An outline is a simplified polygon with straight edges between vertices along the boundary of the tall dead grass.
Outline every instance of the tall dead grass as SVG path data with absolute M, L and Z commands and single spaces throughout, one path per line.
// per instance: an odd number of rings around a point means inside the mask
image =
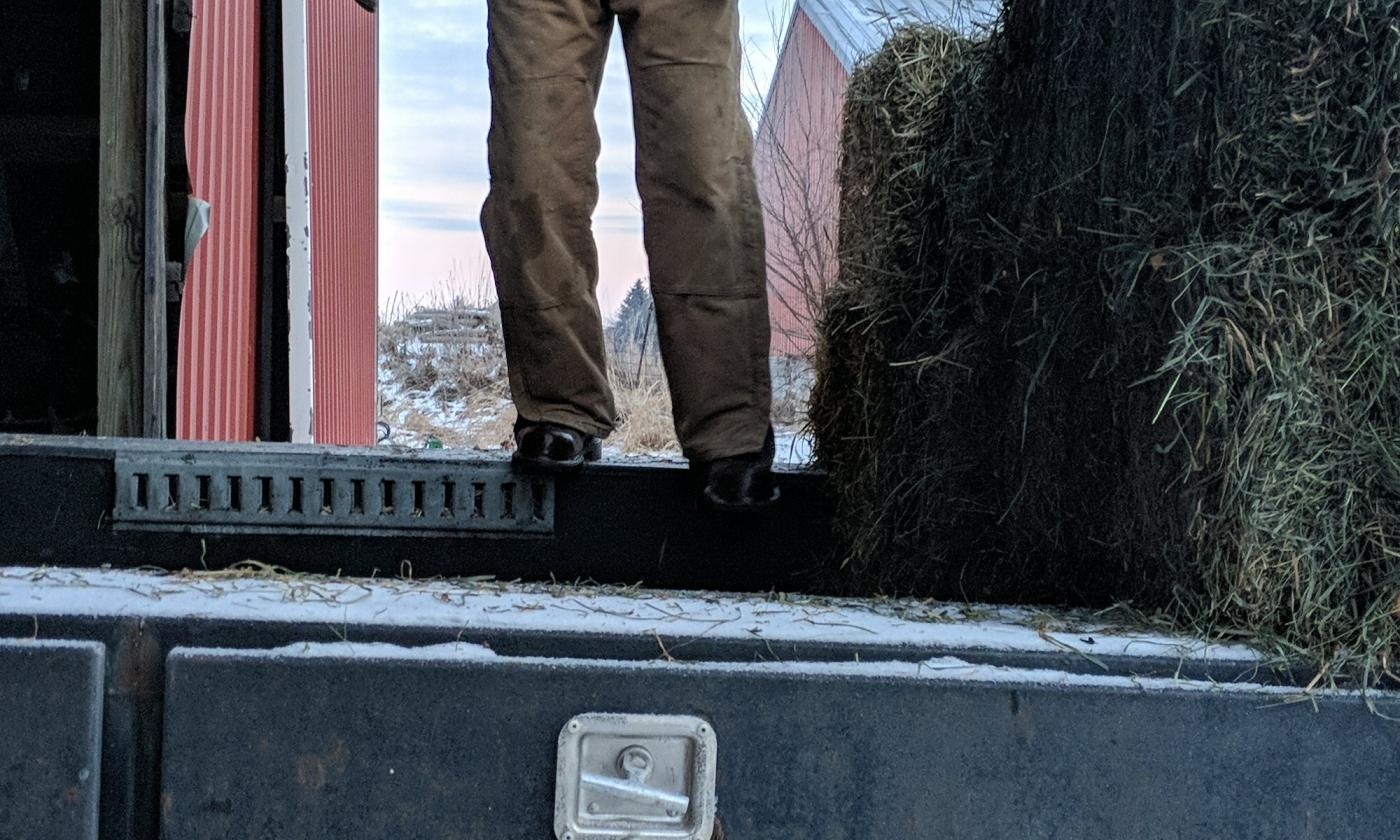
M 456 266 L 442 284 L 420 300 L 397 296 L 379 315 L 380 413 L 390 427 L 394 439 L 414 444 L 432 437 L 453 448 L 508 449 L 513 445 L 514 408 L 510 404 L 509 384 L 499 312 L 488 274 L 481 273 L 470 279 Z M 661 366 L 640 347 L 626 347 L 610 355 L 609 374 L 617 405 L 618 423 L 608 443 L 626 454 L 671 455 L 681 451 L 674 432 L 669 392 Z
M 670 395 L 665 376 L 659 365 L 638 364 L 636 360 L 649 358 L 638 345 L 610 355 L 609 376 L 616 403 L 618 422 L 610 441 L 626 454 L 662 454 L 679 453 L 680 447 L 675 435 Z

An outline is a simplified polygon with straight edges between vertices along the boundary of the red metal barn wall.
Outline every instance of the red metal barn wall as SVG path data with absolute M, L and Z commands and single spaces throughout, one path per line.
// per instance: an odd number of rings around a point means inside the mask
M 308 71 L 311 142 L 312 296 L 314 438 L 321 444 L 373 444 L 377 405 L 377 16 L 351 0 L 307 0 Z
M 837 267 L 838 175 L 841 110 L 850 75 L 805 12 L 797 9 L 781 53 L 756 137 L 755 168 L 764 211 L 769 281 L 770 316 L 773 328 L 772 351 L 775 355 L 807 355 L 814 342 L 812 300 L 835 279 Z
M 211 203 L 210 228 L 195 251 L 187 273 L 179 330 L 176 435 L 182 439 L 249 440 L 253 434 L 254 367 L 257 270 L 256 217 L 257 202 L 259 21 L 257 0 L 221 0 L 198 4 L 192 30 L 185 140 L 194 196 Z
M 198 4 L 192 30 L 186 137 L 194 195 L 211 203 L 211 226 L 194 253 L 187 275 L 178 349 L 177 437 L 195 439 L 249 440 L 253 437 L 257 294 L 257 252 L 259 3 L 255 0 L 220 0 Z M 376 414 L 377 196 L 377 17 L 351 0 L 307 0 L 308 90 L 311 143 L 312 328 L 314 337 L 314 437 L 319 443 L 372 444 Z

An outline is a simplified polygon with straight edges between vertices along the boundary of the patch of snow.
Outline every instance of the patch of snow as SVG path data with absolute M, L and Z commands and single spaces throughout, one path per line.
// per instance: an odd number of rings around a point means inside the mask
M 91 652 L 100 652 L 105 653 L 105 646 L 99 642 L 91 641 L 65 640 L 53 640 L 22 637 L 18 638 L 6 638 L 0 639 L 0 646 L 13 648 L 72 651 Z
M 389 434 L 383 445 L 412 449 L 426 448 L 433 437 L 446 448 L 500 453 L 505 450 L 504 441 L 493 440 L 507 427 L 514 410 L 509 400 L 488 397 L 505 389 L 506 373 L 502 364 L 488 374 L 494 381 L 486 392 L 458 396 L 448 374 L 464 352 L 503 356 L 501 347 L 449 345 L 424 341 L 415 334 L 396 338 L 397 346 L 381 355 L 377 380 L 380 398 L 380 421 L 389 426 Z M 774 402 L 779 418 L 794 422 L 776 423 L 776 462 L 793 468 L 812 464 L 812 439 L 795 420 L 803 417 L 815 377 L 810 364 L 802 358 L 776 355 L 769 360 Z M 604 442 L 605 462 L 640 464 L 654 463 L 683 464 L 686 459 L 676 450 L 624 452 L 616 442 Z M 441 319 L 445 313 L 409 314 L 405 323 L 411 327 L 421 319 Z
M 731 639 L 842 645 L 877 644 L 940 650 L 1076 654 L 1087 658 L 1120 656 L 1245 663 L 1261 661 L 1258 653 L 1247 647 L 1127 630 L 1086 620 L 1056 620 L 1042 613 L 1018 608 L 980 608 L 906 601 L 880 602 L 854 599 L 786 598 L 650 591 L 616 594 L 595 588 L 446 580 L 423 581 L 346 579 L 311 576 L 263 577 L 158 573 L 141 571 L 0 567 L 0 614 L 28 616 L 156 617 L 191 616 L 253 622 L 331 625 L 347 623 L 403 627 L 464 627 L 479 630 L 592 633 L 611 636 Z
M 687 459 L 678 452 L 670 451 L 624 452 L 617 444 L 604 440 L 602 463 L 642 465 L 651 464 L 684 464 L 688 463 Z
M 205 648 L 179 648 L 172 652 L 172 658 L 187 658 L 242 653 L 252 657 L 271 659 L 346 659 L 376 661 L 458 662 L 487 660 L 497 658 L 497 653 L 482 645 L 466 643 L 453 643 L 412 647 L 381 643 L 347 642 L 326 643 L 297 643 L 264 650 Z
M 775 434 L 775 463 L 793 467 L 810 466 L 813 461 L 814 442 L 810 434 L 801 429 L 787 428 L 778 428 Z
M 967 685 L 1107 689 L 1140 693 L 1195 692 L 1220 695 L 1265 695 L 1285 702 L 1292 699 L 1363 697 L 1364 693 L 1352 690 L 1315 690 L 1307 693 L 1296 687 L 1243 682 L 1217 682 L 1179 678 L 1137 677 L 987 665 L 948 656 L 919 661 L 833 662 L 814 661 L 710 662 L 680 662 L 661 660 L 626 660 L 521 656 L 500 656 L 480 645 L 454 644 L 417 647 L 337 642 L 300 644 L 269 650 L 214 648 L 179 648 L 171 658 L 216 658 L 236 661 L 349 659 L 387 662 L 480 663 L 537 666 L 559 669 L 605 668 L 618 671 L 716 674 L 749 676 L 762 675 L 896 680 Z M 1370 698 L 1389 696 L 1389 692 L 1371 692 Z

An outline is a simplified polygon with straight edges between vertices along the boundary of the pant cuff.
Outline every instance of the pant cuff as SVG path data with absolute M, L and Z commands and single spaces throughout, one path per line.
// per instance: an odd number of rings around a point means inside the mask
M 684 453 L 689 461 L 711 461 L 726 458 L 757 453 L 763 450 L 770 425 L 767 421 L 758 424 L 756 433 L 731 434 L 705 441 L 692 443 L 684 448 Z
M 562 409 L 553 409 L 541 412 L 520 412 L 520 416 L 524 422 L 540 422 L 551 423 L 567 427 L 604 440 L 613 432 L 613 427 L 600 424 L 582 414 Z

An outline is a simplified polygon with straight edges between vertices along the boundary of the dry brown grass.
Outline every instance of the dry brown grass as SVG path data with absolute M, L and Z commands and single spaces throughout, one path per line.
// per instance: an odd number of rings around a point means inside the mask
M 430 436 L 439 439 L 445 447 L 508 451 L 513 445 L 514 410 L 509 401 L 510 393 L 498 310 L 486 276 L 465 282 L 461 271 L 454 271 L 438 289 L 419 302 L 400 297 L 380 314 L 379 337 L 381 419 L 391 426 L 391 443 L 420 447 Z M 635 345 L 609 348 L 609 376 L 615 397 L 618 424 L 607 445 L 625 454 L 670 456 L 681 453 L 675 433 L 671 400 L 653 335 L 646 348 Z M 775 424 L 788 428 L 805 426 L 812 375 L 810 363 L 802 359 L 776 359 L 773 368 Z M 462 323 L 480 324 L 479 313 L 485 313 L 484 333 L 472 340 L 446 340 L 453 331 L 466 332 Z
M 663 379 L 643 377 L 640 382 L 633 378 L 623 381 L 613 378 L 613 385 L 618 413 L 618 426 L 609 440 L 625 453 L 678 453 L 680 448 L 675 435 L 670 395 Z
M 509 393 L 499 314 L 492 292 L 489 276 L 481 272 L 472 280 L 455 267 L 443 284 L 422 300 L 412 302 L 400 296 L 380 314 L 379 343 L 381 418 L 392 427 L 391 442 L 417 446 L 433 436 L 451 448 L 508 449 L 515 414 L 508 404 Z
M 806 428 L 808 422 L 808 409 L 814 377 L 812 365 L 807 358 L 792 356 L 780 356 L 772 359 L 772 387 L 773 391 L 772 414 L 773 422 L 779 426 Z
M 428 302 L 411 306 L 399 305 L 381 313 L 379 328 L 379 355 L 381 372 L 405 392 L 429 394 L 444 402 L 498 400 L 508 397 L 508 389 L 499 308 L 489 299 L 459 295 L 447 297 L 440 293 Z M 460 329 L 466 324 L 472 325 L 476 332 L 459 336 L 443 335 L 450 329 Z
M 674 432 L 671 400 L 664 373 L 654 346 L 646 349 L 636 344 L 614 349 L 609 358 L 609 378 L 614 394 L 617 413 L 617 427 L 608 442 L 627 454 L 673 454 L 681 451 Z
M 498 309 L 483 288 L 467 288 L 451 277 L 444 286 L 418 304 L 399 299 L 380 315 L 379 344 L 382 418 L 391 426 L 391 442 L 417 446 L 433 436 L 446 447 L 509 451 L 513 445 L 514 408 L 509 405 L 509 387 Z M 615 353 L 609 370 L 618 412 L 618 425 L 608 443 L 627 454 L 679 454 L 672 418 L 670 398 L 659 362 L 637 349 Z M 455 325 L 483 310 L 489 314 L 481 340 L 462 341 L 441 340 L 444 325 Z

